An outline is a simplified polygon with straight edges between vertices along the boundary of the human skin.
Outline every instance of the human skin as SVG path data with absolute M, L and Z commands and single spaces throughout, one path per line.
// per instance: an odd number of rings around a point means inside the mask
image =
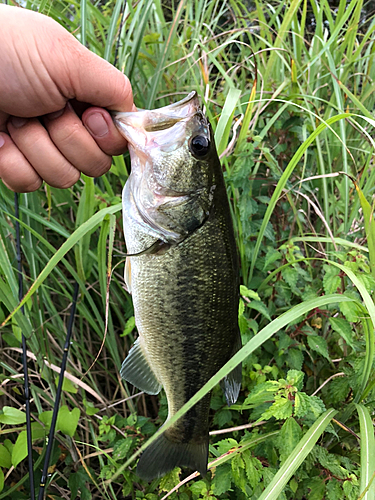
M 134 109 L 131 86 L 127 77 L 107 62 L 84 47 L 60 25 L 50 18 L 25 9 L 0 4 L 0 177 L 6 186 L 17 192 L 29 192 L 39 189 L 44 179 L 51 187 L 66 188 L 72 186 L 80 177 L 81 172 L 89 176 L 97 177 L 108 171 L 111 165 L 111 156 L 123 153 L 126 149 L 126 142 L 116 129 L 107 110 L 128 111 Z

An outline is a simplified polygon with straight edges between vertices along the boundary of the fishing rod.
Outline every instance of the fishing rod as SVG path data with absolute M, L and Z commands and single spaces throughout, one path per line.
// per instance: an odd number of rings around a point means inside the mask
M 38 500 L 43 500 L 44 496 L 45 488 L 48 476 L 48 470 L 49 464 L 54 442 L 54 437 L 56 425 L 61 397 L 64 378 L 64 374 L 66 367 L 69 349 L 75 314 L 79 290 L 78 282 L 75 282 L 72 303 L 66 337 L 64 346 L 63 355 L 57 389 L 50 430 L 48 437 L 48 441 L 39 488 Z
M 49 431 L 46 451 L 39 488 L 38 500 L 44 500 L 46 483 L 48 478 L 48 469 L 54 442 L 54 438 L 56 425 L 60 403 L 64 378 L 73 328 L 79 290 L 79 284 L 75 282 L 72 302 L 67 330 L 63 351 L 63 355 L 58 383 L 52 417 L 50 431 Z M 24 385 L 24 391 L 26 410 L 26 426 L 30 493 L 30 500 L 35 500 L 35 487 L 32 451 L 31 417 L 30 404 L 30 389 L 27 362 L 27 349 L 26 338 L 22 332 L 22 351 L 23 363 Z M 21 301 L 23 297 L 23 285 L 22 262 L 19 215 L 19 195 L 15 193 L 14 203 L 15 205 L 15 215 L 16 221 L 15 225 L 16 233 L 16 256 L 18 267 L 19 289 L 19 300 Z M 21 311 L 24 315 L 24 306 L 22 306 Z
M 30 407 L 30 390 L 28 374 L 27 357 L 27 348 L 26 339 L 24 334 L 22 331 L 22 355 L 23 363 L 24 385 L 24 392 L 26 411 L 26 425 L 27 443 L 28 457 L 29 479 L 31 500 L 35 500 L 34 479 L 34 474 L 32 452 L 31 416 Z M 16 253 L 18 276 L 18 284 L 19 288 L 18 292 L 20 301 L 22 300 L 23 296 L 22 258 L 21 251 L 20 233 L 19 214 L 19 198 L 18 193 L 14 194 L 15 213 L 16 223 L 15 221 L 16 237 Z M 24 314 L 24 304 L 21 308 L 21 313 Z

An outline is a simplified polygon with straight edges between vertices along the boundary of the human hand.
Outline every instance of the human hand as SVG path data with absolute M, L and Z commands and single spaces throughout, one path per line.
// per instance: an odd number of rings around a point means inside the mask
M 39 188 L 43 180 L 54 187 L 65 188 L 72 186 L 79 178 L 81 172 L 94 177 L 104 174 L 111 167 L 111 156 L 123 153 L 126 148 L 126 142 L 116 129 L 108 112 L 104 109 L 126 111 L 134 109 L 131 87 L 127 78 L 110 64 L 88 50 L 62 27 L 50 18 L 25 9 L 0 4 L 0 163 L 0 177 L 9 188 L 18 192 L 29 192 Z

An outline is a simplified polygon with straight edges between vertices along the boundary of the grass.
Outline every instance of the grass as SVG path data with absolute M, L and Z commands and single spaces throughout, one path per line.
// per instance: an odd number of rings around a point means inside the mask
M 375 19 L 361 0 L 341 1 L 334 10 L 326 0 L 315 2 L 292 0 L 286 9 L 283 2 L 247 4 L 232 0 L 224 2 L 180 0 L 171 11 L 159 1 L 131 3 L 121 0 L 108 4 L 82 2 L 27 2 L 26 6 L 52 16 L 88 47 L 123 70 L 131 79 L 137 106 L 145 108 L 166 105 L 196 88 L 214 129 L 217 147 L 222 159 L 241 260 L 241 292 L 240 325 L 244 348 L 180 410 L 184 412 L 213 387 L 211 431 L 231 429 L 229 435 L 211 435 L 209 476 L 183 482 L 178 469 L 150 484 L 139 481 L 134 471 L 137 456 L 156 436 L 155 432 L 166 415 L 166 397 L 144 396 L 120 379 L 119 367 L 135 337 L 132 303 L 123 286 L 124 244 L 120 216 L 121 189 L 128 175 L 128 158 L 116 157 L 112 170 L 97 182 L 84 176 L 75 187 L 63 191 L 47 187 L 19 198 L 25 296 L 20 305 L 18 291 L 13 194 L 0 184 L 0 391 L 0 500 L 30 498 L 25 449 L 20 346 L 21 332 L 27 337 L 31 388 L 36 485 L 40 478 L 40 463 L 56 391 L 56 384 L 75 280 L 80 288 L 73 338 L 63 390 L 64 423 L 58 421 L 48 487 L 51 498 L 112 499 L 116 498 L 243 499 L 270 498 L 293 499 L 375 498 L 373 417 L 375 409 L 374 347 L 374 284 L 373 199 L 374 192 L 373 145 Z M 243 360 L 243 384 L 239 402 L 228 410 L 216 382 Z

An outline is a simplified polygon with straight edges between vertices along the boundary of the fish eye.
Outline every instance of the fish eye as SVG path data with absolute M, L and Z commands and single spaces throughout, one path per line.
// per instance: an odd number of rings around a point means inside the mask
M 206 136 L 200 135 L 196 135 L 198 136 L 193 137 L 190 142 L 190 150 L 195 157 L 201 158 L 205 156 L 206 156 L 209 151 L 210 147 L 210 142 Z

